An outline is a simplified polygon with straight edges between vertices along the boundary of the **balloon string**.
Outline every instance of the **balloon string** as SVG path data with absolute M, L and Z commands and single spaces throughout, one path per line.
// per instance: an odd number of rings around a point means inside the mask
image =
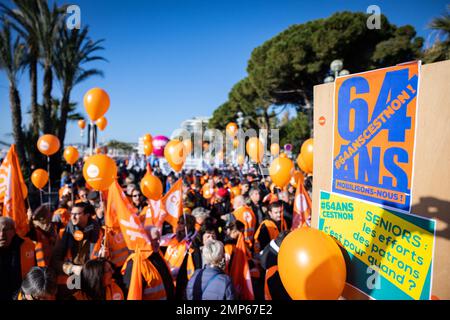
M 50 211 L 51 209 L 51 186 L 50 169 L 50 158 L 51 157 L 47 156 L 47 169 L 49 178 L 48 181 L 48 205 Z
M 40 199 L 40 204 L 41 206 L 43 201 L 42 196 L 42 189 L 39 189 Z
M 74 201 L 74 187 L 72 184 L 71 199 L 72 205 L 73 207 Z M 71 176 L 73 173 L 73 165 L 71 165 Z

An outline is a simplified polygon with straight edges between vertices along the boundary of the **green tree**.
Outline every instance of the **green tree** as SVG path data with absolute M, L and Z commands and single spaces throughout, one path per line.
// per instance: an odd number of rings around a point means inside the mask
M 437 40 L 435 42 L 430 48 L 425 51 L 424 56 L 424 61 L 428 63 L 444 60 L 450 59 L 450 4 L 447 7 L 447 12 L 441 16 L 434 18 L 428 27 L 431 29 L 436 31 Z
M 24 67 L 26 48 L 18 36 L 13 42 L 11 31 L 11 25 L 7 20 L 3 20 L 3 25 L 0 31 L 0 67 L 5 70 L 9 83 L 9 92 L 10 106 L 12 117 L 12 131 L 22 169 L 27 169 L 27 162 L 24 149 L 25 141 L 22 126 L 22 117 L 21 102 L 19 92 L 17 88 L 18 74 Z
M 68 30 L 63 26 L 59 28 L 58 38 L 55 44 L 53 56 L 58 57 L 58 59 L 55 59 L 53 65 L 57 79 L 60 81 L 62 90 L 62 97 L 60 105 L 60 113 L 58 125 L 53 130 L 57 135 L 61 143 L 61 148 L 60 153 L 62 154 L 66 132 L 66 128 L 69 112 L 73 110 L 70 103 L 71 94 L 73 87 L 92 76 L 98 75 L 103 76 L 103 72 L 95 68 L 85 69 L 84 66 L 87 63 L 98 60 L 105 60 L 103 57 L 96 55 L 96 52 L 105 49 L 100 45 L 104 40 L 93 41 L 88 36 L 88 28 L 86 27 L 80 30 Z
M 304 113 L 299 112 L 295 118 L 289 120 L 285 125 L 281 126 L 280 131 L 280 145 L 282 146 L 289 143 L 293 145 L 294 150 L 299 150 L 303 142 L 310 137 L 308 118 Z

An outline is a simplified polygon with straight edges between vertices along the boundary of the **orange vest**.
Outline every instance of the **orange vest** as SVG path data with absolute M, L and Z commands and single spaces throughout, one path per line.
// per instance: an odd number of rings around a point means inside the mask
M 225 267 L 225 271 L 228 275 L 229 273 L 229 264 L 233 253 L 235 248 L 235 244 L 234 244 L 229 243 L 224 245 L 224 249 L 225 263 L 226 263 Z
M 277 226 L 274 221 L 266 219 L 267 220 L 263 220 L 255 234 L 255 252 L 258 253 L 265 248 L 261 248 L 260 245 L 259 240 L 258 240 L 261 229 L 262 226 L 265 225 L 269 233 L 269 236 L 271 240 L 272 240 L 278 237 L 280 231 L 279 231 Z M 281 224 L 285 223 L 283 220 Z
M 35 249 L 35 244 L 28 238 L 21 238 L 24 240 L 20 248 L 21 265 L 21 269 L 22 279 L 24 278 L 32 267 L 36 266 Z
M 267 269 L 265 277 L 264 291 L 265 295 L 265 300 L 272 300 L 272 299 L 268 285 L 268 280 L 278 271 L 278 267 L 279 266 L 275 265 Z
M 111 284 L 111 285 L 106 287 L 106 299 L 107 301 L 114 300 L 124 300 L 124 296 L 123 292 L 120 287 L 116 284 L 114 280 L 113 280 Z M 76 300 L 90 300 L 82 291 L 78 291 L 73 295 Z
M 188 255 L 187 268 L 187 276 L 189 281 L 195 270 L 194 264 L 193 263 L 192 254 L 194 250 L 190 248 L 187 251 L 186 245 L 186 240 L 179 242 L 176 238 L 172 238 L 168 243 L 164 258 L 166 261 L 171 272 L 173 279 L 175 280 L 177 276 L 179 270 L 183 262 L 186 252 L 186 250 Z
M 167 300 L 167 296 L 162 278 L 155 266 L 148 259 L 144 259 L 142 263 L 141 269 L 142 275 L 145 281 L 145 286 L 143 290 L 142 300 Z M 134 258 L 132 253 L 127 259 L 124 264 L 121 270 L 122 274 L 124 274 L 127 267 L 128 262 Z M 158 253 L 163 257 L 162 256 L 161 252 Z
M 256 223 L 256 219 L 255 215 L 250 207 L 246 206 L 242 206 L 234 211 L 233 214 L 236 219 L 237 220 L 243 223 L 245 227 L 244 232 L 244 239 L 249 248 L 252 248 L 253 244 Z
M 116 267 L 120 267 L 124 264 L 128 257 L 130 253 L 121 232 L 115 232 L 114 230 L 110 230 L 107 234 L 106 240 L 109 251 L 109 259 Z
M 35 252 L 36 256 L 37 264 L 40 267 L 44 267 L 49 265 L 50 259 L 52 254 L 53 246 L 54 248 L 54 243 L 52 244 L 50 239 L 40 230 L 36 227 L 36 233 Z

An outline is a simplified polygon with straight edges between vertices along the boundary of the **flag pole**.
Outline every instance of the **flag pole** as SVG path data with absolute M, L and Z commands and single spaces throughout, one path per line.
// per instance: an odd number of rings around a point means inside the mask
M 49 176 L 48 183 L 48 205 L 50 212 L 51 210 L 51 187 L 50 170 L 50 158 L 51 157 L 47 156 L 47 171 Z

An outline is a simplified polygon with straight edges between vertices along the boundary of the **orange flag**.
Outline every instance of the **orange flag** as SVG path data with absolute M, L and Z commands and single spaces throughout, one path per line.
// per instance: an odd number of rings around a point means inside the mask
M 310 225 L 310 218 L 312 207 L 312 203 L 311 199 L 302 182 L 299 180 L 295 196 L 293 214 L 293 220 L 291 230 L 293 230 L 302 226 L 305 224 Z
M 139 247 L 136 251 L 133 255 L 133 264 L 130 282 L 130 285 L 128 293 L 127 300 L 142 300 L 143 285 L 142 282 L 142 269 L 141 271 L 142 259 Z
M 165 210 L 167 214 L 165 216 L 165 220 L 175 228 L 178 222 L 178 218 L 182 215 L 183 211 L 182 192 L 182 179 L 179 179 L 164 196 L 161 200 L 162 206 Z
M 163 224 L 166 213 L 162 207 L 162 203 L 161 200 L 153 200 L 149 199 L 149 202 L 145 212 L 144 228 L 146 228 L 150 226 L 155 226 L 161 229 Z
M 19 236 L 25 236 L 29 229 L 25 205 L 24 200 L 27 196 L 28 191 L 23 178 L 14 144 L 10 148 L 7 155 L 0 168 L 0 201 L 4 203 L 2 215 L 10 217 L 15 221 L 16 227 L 16 231 Z
M 236 293 L 238 300 L 254 300 L 254 294 L 251 280 L 250 269 L 248 264 L 248 260 L 247 249 L 245 244 L 244 237 L 242 233 L 240 233 L 236 246 L 230 268 L 230 276 L 232 280 Z
M 151 250 L 151 243 L 142 225 L 134 207 L 132 205 L 116 180 L 110 187 L 108 193 L 107 209 L 105 216 L 105 225 L 109 228 L 121 232 L 127 246 L 131 250 L 135 250 L 138 248 L 141 250 Z

